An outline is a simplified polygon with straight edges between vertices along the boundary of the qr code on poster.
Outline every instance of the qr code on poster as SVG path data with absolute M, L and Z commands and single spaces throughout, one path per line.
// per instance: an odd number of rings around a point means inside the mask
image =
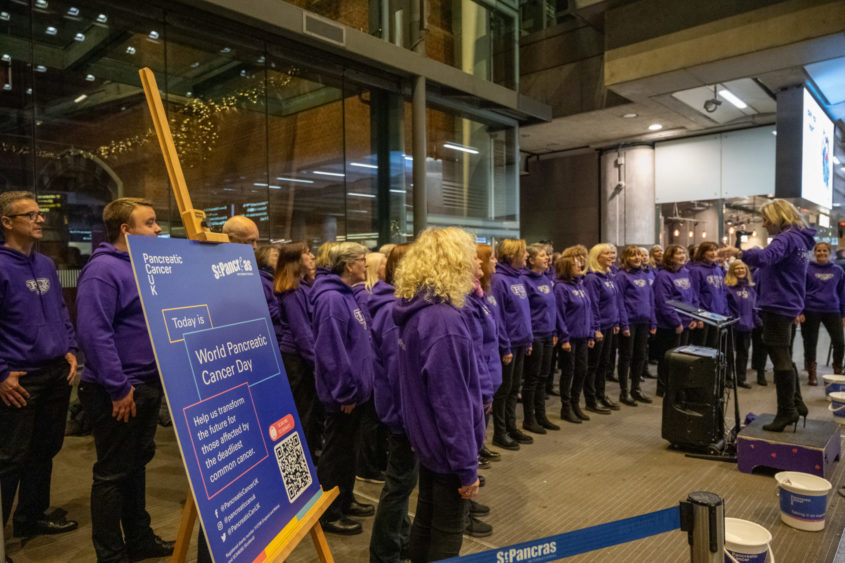
M 293 432 L 274 446 L 276 459 L 282 476 L 289 502 L 293 503 L 312 483 L 312 478 L 298 432 Z

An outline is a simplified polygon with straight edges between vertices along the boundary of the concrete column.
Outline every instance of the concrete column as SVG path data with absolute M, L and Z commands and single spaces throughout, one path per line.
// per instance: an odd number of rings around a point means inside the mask
M 656 242 L 655 224 L 654 161 L 654 149 L 650 146 L 636 146 L 614 151 L 607 151 L 601 155 L 601 178 L 600 195 L 601 231 L 602 240 L 617 245 L 633 244 L 650 245 Z
M 415 76 L 413 80 L 412 105 L 412 137 L 413 169 L 412 173 L 413 183 L 413 201 L 414 235 L 418 234 L 426 228 L 427 220 L 426 161 L 426 146 L 427 142 L 426 127 L 426 80 L 424 76 Z M 412 8 L 415 12 L 412 17 L 412 33 L 413 45 L 415 52 L 425 54 L 425 31 L 427 27 L 425 20 L 425 0 L 417 0 L 412 3 Z

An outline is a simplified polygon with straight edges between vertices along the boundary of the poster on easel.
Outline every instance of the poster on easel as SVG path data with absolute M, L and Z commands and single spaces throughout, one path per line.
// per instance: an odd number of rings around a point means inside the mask
M 284 531 L 309 511 L 322 494 L 289 386 L 251 247 L 243 244 L 209 244 L 191 240 L 127 236 L 129 251 L 152 343 L 193 496 L 215 563 L 262 561 L 275 545 L 286 540 Z

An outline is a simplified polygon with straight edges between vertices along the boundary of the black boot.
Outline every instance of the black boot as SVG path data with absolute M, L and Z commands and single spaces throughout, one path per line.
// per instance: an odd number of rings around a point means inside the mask
M 546 414 L 545 395 L 542 386 L 536 390 L 534 412 L 536 422 L 543 428 L 549 430 L 560 430 L 560 427 L 549 420 Z
M 643 393 L 639 390 L 634 390 L 636 391 L 632 391 L 631 396 L 636 401 L 644 403 L 652 403 L 653 401 Z
M 777 400 L 777 412 L 773 421 L 769 424 L 763 426 L 764 430 L 775 432 L 782 432 L 787 426 L 795 424 L 796 426 L 799 418 L 795 405 L 795 387 L 796 379 L 794 370 L 777 371 L 774 372 L 774 378 L 776 386 Z
M 582 420 L 574 413 L 572 405 L 567 402 L 563 402 L 561 409 L 561 419 L 568 422 L 578 424 L 582 423 Z
M 630 406 L 637 406 L 637 402 L 630 397 L 626 391 L 620 392 L 619 401 L 621 403 Z
M 765 375 L 765 370 L 757 370 L 757 384 L 760 386 L 767 386 L 767 383 Z
M 803 426 L 806 427 L 806 418 L 808 414 L 808 408 L 804 402 L 801 391 L 800 381 L 797 369 L 793 362 L 793 367 L 795 383 L 795 393 L 794 402 L 795 408 L 799 416 L 804 418 Z
M 578 401 L 572 400 L 571 406 L 573 414 L 578 418 L 583 421 L 589 421 L 590 417 L 583 412 L 580 407 Z
M 522 400 L 524 416 L 522 427 L 526 430 L 538 434 L 545 434 L 546 430 L 537 422 L 535 415 L 535 390 L 523 387 L 522 394 Z M 545 391 L 540 390 L 540 394 Z

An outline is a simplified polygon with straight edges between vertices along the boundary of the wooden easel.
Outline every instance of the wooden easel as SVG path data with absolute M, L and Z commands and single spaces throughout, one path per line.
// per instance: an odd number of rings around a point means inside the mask
M 138 70 L 141 80 L 173 191 L 188 238 L 192 240 L 207 242 L 230 242 L 227 234 L 211 232 L 204 223 L 206 216 L 204 211 L 193 208 L 192 203 L 153 72 L 147 67 Z M 267 546 L 264 552 L 266 561 L 284 561 L 309 532 L 322 563 L 333 563 L 334 561 L 319 520 L 339 494 L 337 486 L 327 492 L 323 490 L 320 497 L 302 518 L 294 517 Z M 197 515 L 197 511 L 190 485 L 182 514 L 173 555 L 171 559 L 172 563 L 185 563 Z

